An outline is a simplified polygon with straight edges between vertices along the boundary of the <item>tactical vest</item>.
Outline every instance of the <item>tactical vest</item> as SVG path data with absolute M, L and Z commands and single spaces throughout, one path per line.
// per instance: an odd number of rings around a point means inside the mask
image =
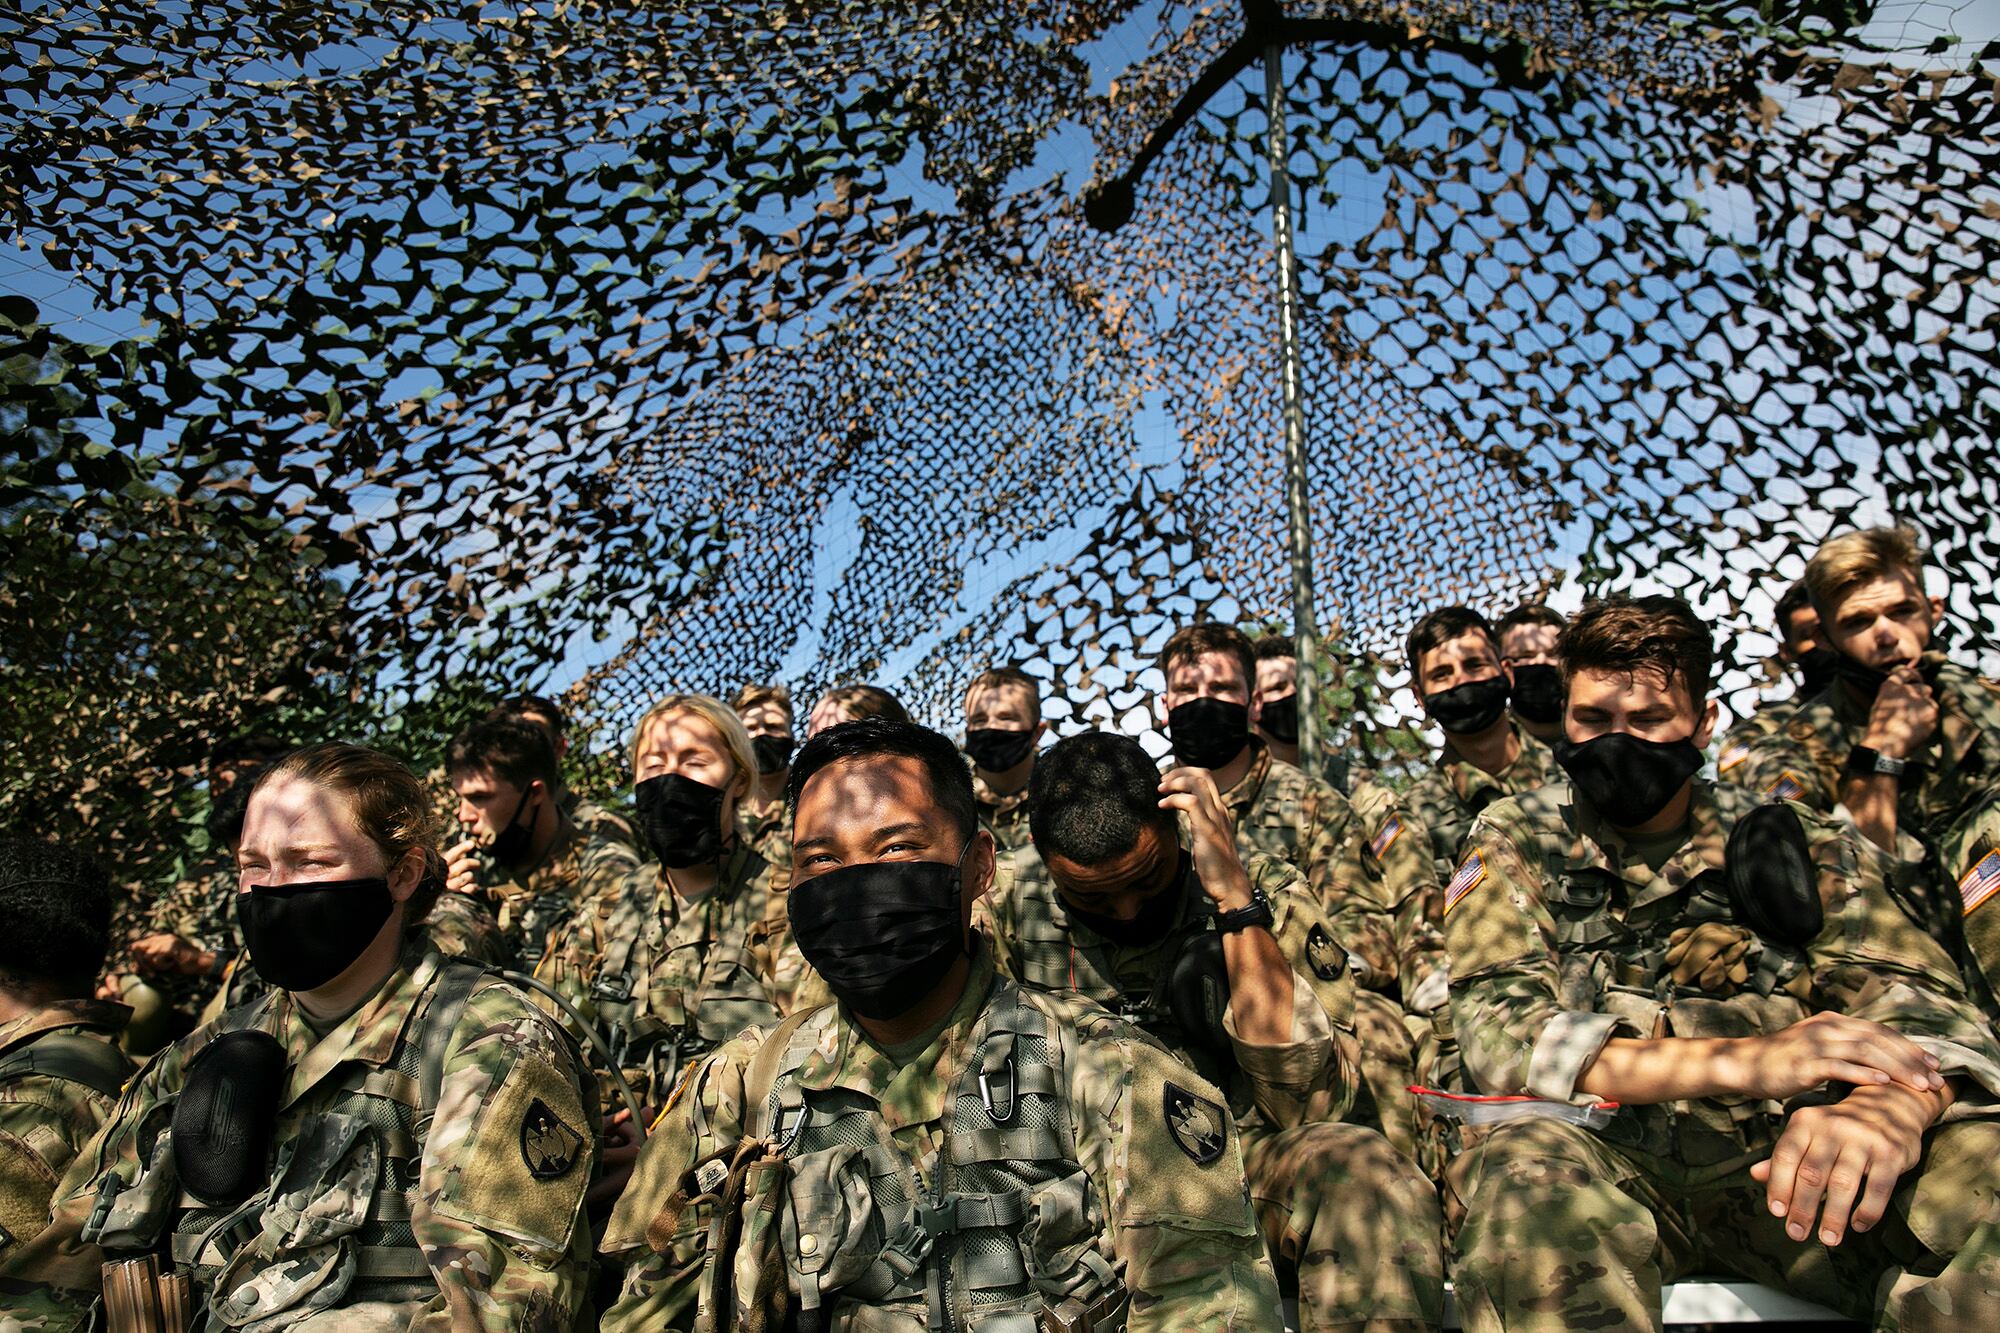
M 164 1236 L 169 1257 L 207 1301 L 211 1323 L 273 1331 L 333 1306 L 370 1302 L 422 1304 L 436 1296 L 437 1283 L 411 1228 L 423 1147 L 440 1090 L 447 1046 L 468 1000 L 486 975 L 479 966 L 433 956 L 421 965 L 411 984 L 423 990 L 388 1063 L 378 1066 L 348 1061 L 310 1094 L 324 1109 L 308 1113 L 288 1140 L 275 1144 L 267 1184 L 234 1207 L 212 1207 L 180 1188 L 168 1128 L 173 1098 L 150 1109 L 147 1120 L 162 1127 L 138 1175 L 129 1185 L 108 1172 L 82 1236 L 113 1254 L 153 1250 Z M 214 1035 L 256 1027 L 272 1001 L 266 995 L 223 1016 Z
M 1721 874 L 1707 869 L 1687 884 L 1673 920 L 1635 928 L 1608 910 L 1622 883 L 1610 869 L 1569 866 L 1579 836 L 1566 787 L 1559 803 L 1522 801 L 1545 884 L 1545 904 L 1554 921 L 1559 960 L 1558 1005 L 1565 1011 L 1609 1013 L 1621 1019 L 1636 1037 L 1741 1037 L 1769 1035 L 1809 1016 L 1811 1010 L 1787 988 L 1811 972 L 1803 951 L 1765 939 L 1756 970 L 1745 985 L 1729 995 L 1677 985 L 1665 960 L 1672 930 L 1712 921 L 1738 924 Z M 1773 1101 L 1717 1097 L 1696 1102 L 1625 1108 L 1602 1135 L 1658 1155 L 1680 1155 L 1692 1163 L 1721 1159 L 1769 1140 L 1768 1121 L 1783 1109 Z
M 619 1068 L 643 1070 L 645 1086 L 656 1092 L 672 1087 L 687 1067 L 749 1027 L 775 1025 L 782 1017 L 761 983 L 747 929 L 736 938 L 712 940 L 706 927 L 697 939 L 668 948 L 669 927 L 657 907 L 658 890 L 648 876 L 629 875 L 621 896 L 601 929 L 607 944 L 591 997 Z M 727 886 L 719 884 L 710 896 L 689 909 L 706 913 L 720 908 Z M 673 985 L 672 978 L 693 974 L 692 987 Z M 747 892 L 747 885 L 737 885 L 733 893 Z
M 785 1042 L 775 1073 L 751 1120 L 752 1134 L 777 1140 L 788 1167 L 781 1233 L 789 1280 L 805 1326 L 841 1333 L 914 1333 L 918 1330 L 965 1330 L 969 1333 L 1037 1333 L 1039 1317 L 1061 1305 L 1090 1312 L 1084 1326 L 1107 1333 L 1124 1328 L 1126 1296 L 1103 1241 L 1106 1215 L 1075 1152 L 1058 1024 L 1015 984 L 1001 980 L 968 1038 L 969 1055 L 945 1102 L 940 1155 L 925 1172 L 895 1142 L 874 1098 L 847 1089 L 803 1089 L 797 1072 L 837 1018 L 831 1005 L 782 1026 L 771 1040 Z M 748 1096 L 758 1099 L 755 1075 Z

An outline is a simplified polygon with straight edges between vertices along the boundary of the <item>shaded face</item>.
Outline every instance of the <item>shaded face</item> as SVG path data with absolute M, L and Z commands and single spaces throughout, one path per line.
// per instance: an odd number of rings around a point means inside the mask
M 422 869 L 422 854 L 412 851 L 392 870 L 383 851 L 358 828 L 345 796 L 295 776 L 264 784 L 250 799 L 238 852 L 239 888 L 380 877 L 388 877 L 393 898 L 404 902 L 414 890 Z
M 1052 853 L 1045 862 L 1060 896 L 1067 905 L 1083 912 L 1127 922 L 1138 919 L 1146 902 L 1171 889 L 1179 876 L 1180 844 L 1170 828 L 1144 828 L 1131 850 L 1100 865 L 1089 867 Z
M 767 700 L 752 705 L 739 711 L 739 716 L 752 739 L 770 736 L 791 740 L 793 735 L 791 718 L 787 711 L 778 704 Z
M 1795 662 L 1816 645 L 1818 635 L 1819 618 L 1816 610 L 1809 604 L 1788 614 L 1784 628 L 1784 637 L 1779 650 L 1779 655 L 1784 661 Z
M 1644 668 L 1634 671 L 1581 670 L 1572 675 L 1569 685 L 1565 721 L 1567 739 L 1579 744 L 1602 735 L 1625 732 L 1646 740 L 1665 742 L 1691 738 L 1697 747 L 1707 746 L 1719 714 L 1713 700 L 1697 705 L 1679 674 L 1669 679 L 1658 669 Z
M 794 817 L 792 863 L 794 884 L 846 866 L 882 862 L 915 861 L 962 865 L 964 923 L 969 927 L 972 903 L 990 884 L 994 861 L 991 836 L 979 830 L 968 848 L 935 798 L 924 762 L 912 756 L 876 755 L 838 760 L 815 772 L 800 791 Z
M 1491 638 L 1475 628 L 1419 653 L 1417 688 L 1419 695 L 1430 696 L 1469 683 L 1507 675 Z
M 1829 622 L 1820 626 L 1831 647 L 1868 666 L 1883 671 L 1914 664 L 1929 645 L 1939 608 L 1933 600 L 1925 597 L 1916 576 L 1905 570 L 1861 584 L 1842 597 Z
M 1259 704 L 1266 703 L 1293 695 L 1297 689 L 1297 664 L 1294 658 L 1260 659 L 1257 663 L 1256 694 Z
M 1041 723 L 1037 694 L 1027 687 L 1014 683 L 975 686 L 968 696 L 964 707 L 967 730 L 985 729 L 1022 732 L 1036 729 Z
M 1503 664 L 1509 667 L 1528 665 L 1560 665 L 1555 649 L 1561 632 L 1558 627 L 1546 624 L 1523 624 L 1510 627 L 1500 638 L 1500 655 Z
M 858 716 L 840 701 L 827 697 L 820 700 L 809 715 L 808 732 L 809 737 L 843 722 L 857 720 Z
M 1176 662 L 1169 667 L 1162 707 L 1167 712 L 1195 699 L 1208 698 L 1247 706 L 1253 726 L 1257 717 L 1257 708 L 1250 681 L 1245 678 L 1242 664 L 1234 653 L 1208 652 Z
M 541 780 L 532 781 L 526 791 L 487 769 L 452 774 L 451 785 L 458 798 L 457 817 L 462 827 L 483 847 L 490 847 L 506 826 L 524 819 L 524 808 L 543 787 Z
M 724 791 L 720 824 L 725 832 L 733 826 L 735 799 L 747 784 L 747 777 L 739 769 L 719 731 L 707 719 L 694 712 L 672 712 L 652 719 L 642 736 L 635 757 L 634 783 L 672 774 Z

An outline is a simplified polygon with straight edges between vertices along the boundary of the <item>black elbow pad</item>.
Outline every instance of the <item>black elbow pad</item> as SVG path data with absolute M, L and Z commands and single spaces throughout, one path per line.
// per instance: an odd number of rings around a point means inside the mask
M 1738 922 L 1768 941 L 1801 948 L 1817 937 L 1824 925 L 1824 912 L 1817 886 L 1817 874 L 1805 830 L 1796 810 L 1785 803 L 1756 806 L 1738 820 L 1727 841 L 1725 876 L 1728 891 Z

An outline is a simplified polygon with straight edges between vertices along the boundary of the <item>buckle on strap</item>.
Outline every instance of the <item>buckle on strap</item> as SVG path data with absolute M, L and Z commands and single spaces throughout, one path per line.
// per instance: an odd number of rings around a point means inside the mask
M 980 1071 L 977 1082 L 981 1100 L 986 1113 L 997 1125 L 1011 1122 L 1017 1111 L 1017 1083 L 1011 1051 L 1000 1071 L 1005 1080 L 1005 1092 L 997 1098 L 993 1089 L 992 1072 L 985 1070 Z

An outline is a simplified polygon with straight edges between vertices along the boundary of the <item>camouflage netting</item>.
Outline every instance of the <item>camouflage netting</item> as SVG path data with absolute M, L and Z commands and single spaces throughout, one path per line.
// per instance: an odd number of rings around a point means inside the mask
M 721 690 L 792 667 L 797 690 L 883 674 L 942 722 L 979 665 L 1024 659 L 1055 681 L 1057 718 L 1141 718 L 1140 672 L 1174 622 L 1288 618 L 1279 385 L 1261 78 L 1237 56 L 1284 38 L 1307 301 L 1306 374 L 1320 617 L 1355 652 L 1391 649 L 1422 608 L 1451 597 L 1498 609 L 1577 570 L 1589 590 L 1662 581 L 1746 630 L 1821 535 L 1868 499 L 1921 525 L 1957 591 L 1961 647 L 2000 648 L 1993 584 L 2000 250 L 2000 59 L 1910 72 L 1837 35 L 1864 14 L 1649 4 L 912 3 L 320 5 L 103 0 L 0 15 L 8 135 L 5 461 L 0 493 L 8 823 L 90 834 L 131 858 L 191 795 L 209 739 L 250 727 L 378 733 L 403 700 L 429 700 L 446 732 L 470 698 L 559 681 L 604 739 L 669 686 Z M 1084 219 L 1084 198 L 1145 161 L 1129 222 L 1106 234 Z M 1214 95 L 1151 161 L 1148 137 L 1213 83 Z

